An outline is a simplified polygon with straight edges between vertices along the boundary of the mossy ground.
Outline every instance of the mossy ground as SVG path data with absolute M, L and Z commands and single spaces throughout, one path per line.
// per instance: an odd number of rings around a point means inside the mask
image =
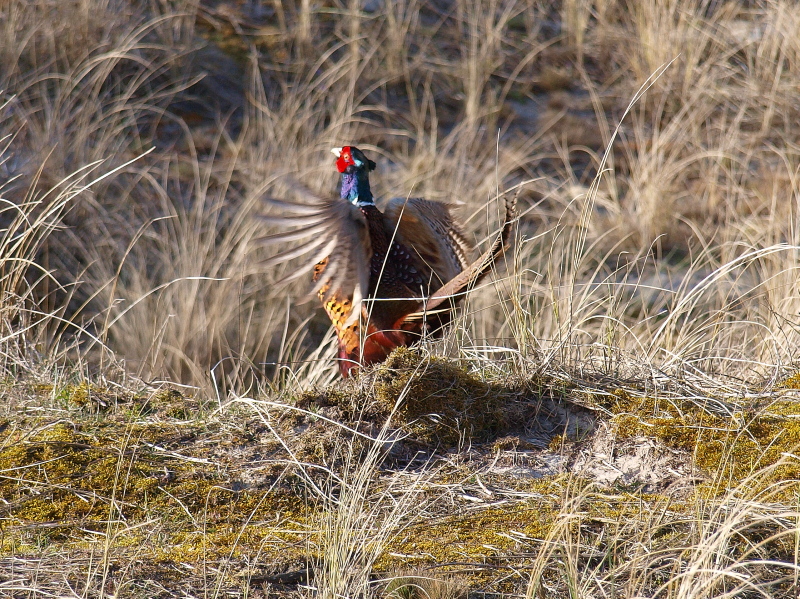
M 792 385 L 798 375 L 794 375 L 775 387 L 776 395 L 760 405 L 730 405 L 727 414 L 723 403 L 712 397 L 687 400 L 661 399 L 634 396 L 623 390 L 615 391 L 606 405 L 614 414 L 611 421 L 619 438 L 623 439 L 635 436 L 645 436 L 657 439 L 666 446 L 691 453 L 694 465 L 707 477 L 701 492 L 710 496 L 720 495 L 767 468 L 771 468 L 770 476 L 759 476 L 757 485 L 750 489 L 754 492 L 765 489 L 777 482 L 800 481 L 800 461 L 792 458 L 800 446 L 800 406 Z M 784 483 L 781 487 L 786 499 L 793 497 L 799 490 L 796 486 Z
M 633 388 L 587 398 L 586 392 L 542 381 L 491 381 L 457 363 L 401 349 L 372 373 L 296 399 L 308 411 L 276 410 L 269 427 L 252 411 L 237 402 L 217 412 L 172 390 L 151 390 L 120 396 L 85 381 L 59 389 L 47 386 L 25 386 L 26 406 L 39 404 L 41 409 L 8 411 L 0 427 L 0 483 L 2 535 L 0 551 L 9 558 L 103 554 L 121 578 L 130 575 L 124 564 L 137 564 L 137 575 L 169 589 L 213 568 L 216 584 L 235 592 L 262 584 L 276 592 L 293 588 L 277 583 L 273 575 L 302 569 L 326 552 L 321 529 L 334 504 L 314 494 L 309 480 L 335 497 L 346 491 L 319 472 L 357 468 L 372 444 L 329 422 L 337 418 L 352 429 L 376 431 L 391 411 L 395 429 L 413 433 L 386 452 L 372 476 L 375 496 L 399 471 L 419 481 L 420 512 L 410 509 L 386 541 L 374 566 L 376 574 L 427 568 L 459 578 L 473 590 L 519 593 L 526 583 L 526 573 L 545 543 L 571 536 L 590 549 L 592 567 L 609 570 L 646 536 L 648 545 L 668 548 L 690 543 L 701 512 L 745 478 L 759 472 L 748 487 L 752 497 L 769 490 L 771 501 L 795 502 L 800 468 L 792 456 L 800 439 L 800 407 L 789 379 L 763 394 L 769 401 L 722 416 L 719 402 L 638 397 Z M 609 424 L 619 442 L 645 437 L 686 455 L 697 475 L 686 493 L 650 492 L 637 483 L 604 485 L 571 468 L 572 457 L 590 446 L 592 433 L 578 439 L 554 430 L 549 443 L 528 444 L 525 433 L 537 416 L 530 406 L 546 400 L 569 404 L 572 400 L 601 408 L 595 416 Z M 771 531 L 755 526 L 730 552 L 751 552 L 754 543 L 769 554 L 791 556 L 792 545 L 781 537 L 765 542 Z M 513 466 L 560 455 L 559 472 L 519 474 Z M 296 457 L 321 469 L 299 467 Z M 372 525 L 381 526 L 379 513 Z

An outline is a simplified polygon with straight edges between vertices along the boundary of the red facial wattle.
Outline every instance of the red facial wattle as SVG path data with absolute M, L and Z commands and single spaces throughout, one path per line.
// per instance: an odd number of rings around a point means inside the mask
M 340 154 L 336 162 L 337 169 L 340 173 L 344 173 L 349 165 L 355 165 L 352 155 L 351 150 L 349 146 L 344 146 L 341 150 Z

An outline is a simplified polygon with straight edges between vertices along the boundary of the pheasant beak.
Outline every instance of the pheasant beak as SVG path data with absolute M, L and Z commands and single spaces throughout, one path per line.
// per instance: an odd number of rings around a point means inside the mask
M 341 154 L 342 150 L 341 146 L 337 148 L 332 148 L 331 151 L 337 158 L 339 158 Z

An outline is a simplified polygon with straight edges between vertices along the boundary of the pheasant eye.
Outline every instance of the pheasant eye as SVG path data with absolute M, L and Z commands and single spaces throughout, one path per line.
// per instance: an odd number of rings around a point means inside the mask
M 348 153 L 343 153 L 342 156 L 341 156 L 344 161 L 350 161 L 350 154 Z

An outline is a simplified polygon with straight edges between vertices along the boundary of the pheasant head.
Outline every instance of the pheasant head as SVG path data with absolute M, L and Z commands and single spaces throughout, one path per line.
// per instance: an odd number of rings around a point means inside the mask
M 361 150 L 351 145 L 339 148 L 332 148 L 332 153 L 337 157 L 336 166 L 342 176 L 341 197 L 356 205 L 374 205 L 374 201 L 369 184 L 369 171 L 376 169 L 376 163 L 368 159 Z

